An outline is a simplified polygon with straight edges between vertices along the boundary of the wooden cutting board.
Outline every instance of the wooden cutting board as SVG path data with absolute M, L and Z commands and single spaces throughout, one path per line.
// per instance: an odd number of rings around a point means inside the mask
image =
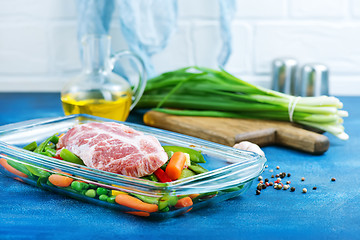
M 243 119 L 227 118 L 205 117 L 179 116 L 167 114 L 155 111 L 148 111 L 144 116 L 144 123 L 150 126 L 168 130 L 200 138 L 225 145 L 231 146 L 241 141 L 249 141 L 257 144 L 260 146 L 274 145 L 275 144 L 296 149 L 310 153 L 319 154 L 326 152 L 329 147 L 329 141 L 327 137 L 323 135 L 300 127 L 295 124 L 287 122 L 265 120 Z

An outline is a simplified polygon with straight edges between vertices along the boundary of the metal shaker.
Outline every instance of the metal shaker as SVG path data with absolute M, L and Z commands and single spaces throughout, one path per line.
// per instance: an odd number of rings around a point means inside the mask
M 298 61 L 292 58 L 277 58 L 279 59 L 275 59 L 272 63 L 272 89 L 276 91 L 282 92 L 287 94 L 294 95 L 296 91 L 296 85 L 295 87 L 296 82 L 297 62 Z
M 329 71 L 327 67 L 322 64 L 316 63 L 314 64 L 305 64 L 301 69 L 300 73 L 299 86 L 297 95 L 305 97 L 308 96 L 314 96 L 329 95 Z

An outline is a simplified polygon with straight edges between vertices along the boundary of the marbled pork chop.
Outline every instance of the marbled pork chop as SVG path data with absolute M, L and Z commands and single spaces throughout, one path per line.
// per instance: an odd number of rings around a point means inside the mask
M 82 159 L 86 166 L 102 170 L 134 177 L 140 177 L 151 174 L 161 166 L 168 160 L 168 156 L 156 138 L 142 133 L 122 124 L 111 122 L 105 122 L 101 123 L 93 122 L 76 126 L 69 130 L 59 141 L 57 145 L 58 154 L 62 148 L 66 148 Z

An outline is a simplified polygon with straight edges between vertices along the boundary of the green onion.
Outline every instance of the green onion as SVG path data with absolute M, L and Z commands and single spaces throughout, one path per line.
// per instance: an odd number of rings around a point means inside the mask
M 136 108 L 153 108 L 158 111 L 176 115 L 240 118 L 267 119 L 283 121 L 290 121 L 319 129 L 330 133 L 344 140 L 350 138 L 344 131 L 342 118 L 349 116 L 346 111 L 340 110 L 343 106 L 342 102 L 337 98 L 328 96 L 312 97 L 296 97 L 253 85 L 234 76 L 221 69 L 217 70 L 201 67 L 189 67 L 170 72 L 167 72 L 149 80 L 143 95 Z

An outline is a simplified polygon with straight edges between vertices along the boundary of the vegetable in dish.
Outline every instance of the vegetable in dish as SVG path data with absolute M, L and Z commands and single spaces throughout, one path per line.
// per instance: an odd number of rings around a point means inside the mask
M 7 170 L 15 175 L 20 179 L 31 179 L 36 181 L 38 185 L 47 188 L 57 188 L 75 195 L 79 195 L 113 206 L 121 206 L 126 213 L 141 216 L 149 216 L 152 214 L 159 214 L 171 211 L 183 211 L 183 213 L 190 211 L 194 204 L 200 203 L 229 192 L 242 190 L 243 185 L 233 188 L 205 193 L 185 195 L 178 195 L 166 194 L 160 197 L 153 197 L 132 192 L 130 188 L 120 191 L 104 187 L 100 182 L 89 181 L 67 173 L 54 169 L 50 171 L 19 163 L 14 158 L 14 161 L 1 158 L 0 164 Z M 140 178 L 159 183 L 165 184 L 174 181 L 179 181 L 209 171 L 200 165 L 207 162 L 204 157 L 200 152 L 190 148 L 175 146 L 160 146 L 166 157 L 166 162 L 159 167 L 145 176 L 139 176 Z M 66 133 L 59 136 L 55 135 L 50 136 L 44 141 L 40 143 L 32 142 L 23 148 L 29 151 L 76 164 L 84 165 L 84 161 L 68 149 L 63 147 L 62 143 L 69 133 L 75 133 L 71 130 Z

